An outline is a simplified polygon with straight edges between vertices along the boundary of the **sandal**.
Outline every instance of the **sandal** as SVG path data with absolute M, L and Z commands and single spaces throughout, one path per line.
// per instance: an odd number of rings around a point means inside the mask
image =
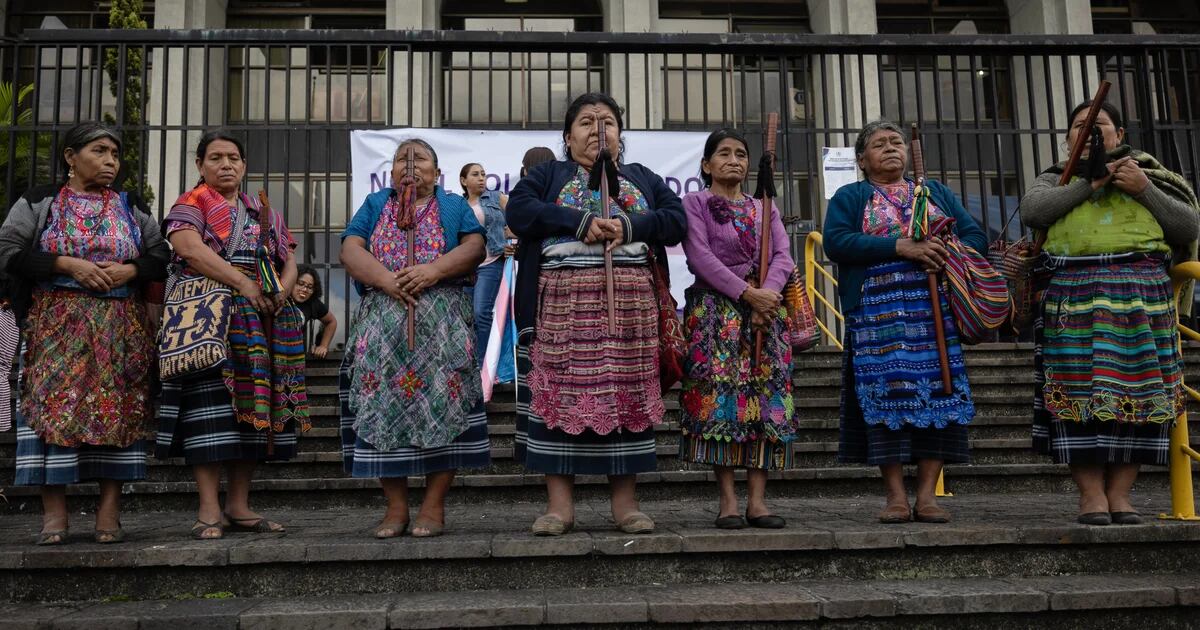
M 443 535 L 445 527 L 443 523 L 439 523 L 419 517 L 413 521 L 410 535 L 415 538 L 437 537 Z M 426 533 L 420 533 L 416 531 L 422 528 Z
M 53 546 L 66 544 L 69 539 L 69 533 L 67 528 L 57 530 L 40 532 L 35 543 L 38 546 Z
M 225 534 L 225 528 L 219 520 L 213 523 L 208 523 L 197 519 L 195 523 L 190 530 L 190 534 L 193 539 L 200 540 L 215 540 L 223 538 Z M 205 536 L 204 533 L 213 529 L 217 530 L 218 535 L 214 536 Z
M 407 530 L 409 524 L 408 520 L 391 524 L 383 522 L 373 530 L 373 534 L 376 539 L 387 539 L 402 536 Z
M 917 522 L 928 523 L 948 523 L 952 519 L 950 514 L 946 509 L 936 506 L 928 506 L 921 508 L 914 508 L 913 514 L 914 518 Z
M 628 534 L 648 534 L 653 532 L 655 528 L 655 524 L 653 520 L 645 514 L 639 511 L 635 511 L 629 514 L 616 524 L 617 529 Z
M 113 544 L 125 542 L 126 537 L 126 533 L 119 521 L 116 529 L 110 530 L 106 530 L 98 528 L 94 530 L 94 541 L 99 544 Z
M 264 517 L 234 518 L 227 513 L 223 516 L 229 523 L 227 530 L 238 532 L 259 533 L 285 533 L 286 529 L 283 525 L 269 520 Z
M 546 514 L 537 518 L 534 522 L 531 528 L 531 532 L 537 536 L 557 536 L 565 534 L 572 530 L 574 526 L 574 521 L 564 521 L 556 515 L 550 514 Z

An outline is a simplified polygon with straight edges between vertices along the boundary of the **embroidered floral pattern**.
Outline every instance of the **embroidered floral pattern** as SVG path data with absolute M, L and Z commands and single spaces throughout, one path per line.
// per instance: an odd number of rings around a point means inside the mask
M 80 258 L 93 262 L 120 262 L 138 257 L 140 235 L 136 224 L 125 208 L 117 192 L 106 188 L 99 194 L 77 193 L 65 185 L 51 204 L 45 230 L 41 233 L 39 243 L 43 251 Z

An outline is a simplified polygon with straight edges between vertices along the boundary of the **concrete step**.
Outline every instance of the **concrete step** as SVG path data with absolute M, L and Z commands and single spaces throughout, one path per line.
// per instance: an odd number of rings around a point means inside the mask
M 441 593 L 307 597 L 204 599 L 62 604 L 11 604 L 0 609 L 5 621 L 51 628 L 113 628 L 222 627 L 260 630 L 508 627 L 537 625 L 579 627 L 660 627 L 665 624 L 687 624 L 691 628 L 760 627 L 784 623 L 791 627 L 826 627 L 830 624 L 869 624 L 871 628 L 1040 626 L 1045 627 L 1087 627 L 1089 620 L 1100 622 L 1091 627 L 1189 627 L 1200 610 L 1200 573 L 1175 575 L 1087 574 L 1053 577 L 967 578 L 890 580 L 798 580 L 785 583 L 701 584 L 660 584 L 627 587 L 561 588 L 445 592 Z
M 629 535 L 614 530 L 606 501 L 580 501 L 576 510 L 577 531 L 557 538 L 536 538 L 526 531 L 543 504 L 463 505 L 451 493 L 445 536 L 433 539 L 373 539 L 370 530 L 382 515 L 382 509 L 264 510 L 267 515 L 287 525 L 289 533 L 268 535 L 231 534 L 219 541 L 193 541 L 186 534 L 196 515 L 192 510 L 160 513 L 127 512 L 123 517 L 129 541 L 118 545 L 98 545 L 89 541 L 90 515 L 73 514 L 75 532 L 68 546 L 46 548 L 28 544 L 41 524 L 37 514 L 5 516 L 0 525 L 0 601 L 34 601 L 202 598 L 218 592 L 241 598 L 451 592 L 513 586 L 568 585 L 573 588 L 646 587 L 655 584 L 721 584 L 727 589 L 743 583 L 842 580 L 938 580 L 980 576 L 1003 579 L 1114 571 L 1169 578 L 1194 570 L 1193 561 L 1200 551 L 1200 528 L 1195 523 L 1154 519 L 1167 495 L 1138 490 L 1137 507 L 1149 517 L 1143 525 L 1092 527 L 1075 524 L 1075 499 L 1071 494 L 959 495 L 942 501 L 955 517 L 951 524 L 881 525 L 875 518 L 883 500 L 880 493 L 835 499 L 771 498 L 771 507 L 790 524 L 783 530 L 715 530 L 716 489 L 712 486 L 706 501 L 646 500 L 640 507 L 658 522 L 653 534 Z
M 340 475 L 327 477 L 291 479 L 266 478 L 258 474 L 252 483 L 255 506 L 268 509 L 380 506 L 379 480 L 350 478 Z M 1066 466 L 1044 463 L 947 465 L 945 476 L 948 491 L 970 495 L 1076 491 Z M 770 474 L 772 497 L 845 497 L 874 492 L 880 484 L 878 468 L 854 465 L 842 465 L 831 467 L 803 467 Z M 502 474 L 476 472 L 460 474 L 454 479 L 455 500 L 465 504 L 502 504 L 545 500 L 544 475 L 522 472 Z M 709 467 L 696 466 L 691 470 L 665 470 L 637 475 L 639 496 L 654 500 L 677 499 L 705 499 L 714 493 L 715 475 Z M 123 506 L 132 511 L 162 511 L 194 509 L 196 485 L 190 480 L 172 481 L 141 481 L 124 484 Z M 7 502 L 0 505 L 9 514 L 40 509 L 38 488 L 16 486 L 5 489 Z M 67 486 L 68 503 L 74 509 L 93 511 L 98 495 L 98 485 L 90 483 Z M 1142 489 L 1167 492 L 1170 483 L 1165 467 L 1143 467 L 1137 483 Z M 578 476 L 576 495 L 589 500 L 607 496 L 607 479 L 602 476 Z M 421 496 L 424 477 L 409 477 L 414 496 Z M 1200 475 L 1194 475 L 1195 485 L 1200 488 Z M 737 479 L 744 479 L 744 473 L 738 471 Z

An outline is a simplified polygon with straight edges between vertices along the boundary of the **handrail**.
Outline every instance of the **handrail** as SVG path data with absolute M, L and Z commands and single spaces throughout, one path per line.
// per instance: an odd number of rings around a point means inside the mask
M 1200 454 L 1190 446 L 1189 434 L 1187 424 L 1187 412 L 1185 405 L 1170 433 L 1169 452 L 1169 471 L 1172 501 L 1170 514 L 1161 514 L 1160 518 L 1183 520 L 1200 520 L 1196 513 L 1192 474 L 1192 460 L 1200 462 Z M 1186 281 L 1200 279 L 1200 262 L 1191 261 L 1174 265 L 1170 271 L 1170 276 L 1174 284 L 1174 300 L 1178 303 L 1182 287 Z M 1200 333 L 1188 327 L 1177 319 L 1177 328 L 1180 335 L 1178 342 L 1181 360 L 1183 349 L 1183 337 L 1200 341 Z M 1181 385 L 1188 396 L 1194 400 L 1200 401 L 1200 392 L 1183 383 L 1181 375 Z
M 838 310 L 832 301 L 825 296 L 819 289 L 816 275 L 819 271 L 834 287 L 838 287 L 838 280 L 816 259 L 816 248 L 823 245 L 823 238 L 820 232 L 814 231 L 808 233 L 804 248 L 805 284 L 810 304 L 816 313 L 817 301 L 822 304 L 827 314 L 831 314 L 836 319 L 844 324 L 844 316 Z M 827 327 L 821 316 L 817 313 L 815 320 L 818 327 L 824 334 L 828 341 L 839 349 L 844 349 L 841 341 L 834 332 Z

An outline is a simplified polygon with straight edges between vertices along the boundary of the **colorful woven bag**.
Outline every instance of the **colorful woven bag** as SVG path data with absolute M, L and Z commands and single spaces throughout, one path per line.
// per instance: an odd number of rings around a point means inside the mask
M 657 299 L 659 342 L 658 350 L 661 391 L 665 393 L 681 380 L 684 374 L 684 360 L 687 350 L 687 343 L 678 314 L 678 306 L 670 291 L 669 283 L 657 264 L 652 249 L 649 259 L 654 291 Z
M 948 300 L 959 330 L 960 343 L 976 344 L 993 338 L 992 332 L 1011 317 L 1012 300 L 1005 278 L 978 252 L 962 242 L 952 231 L 944 232 L 943 240 L 950 255 L 945 264 L 945 276 L 948 288 Z
M 782 292 L 783 302 L 787 312 L 786 325 L 793 353 L 805 351 L 816 346 L 819 340 L 819 330 L 816 324 L 815 312 L 810 301 L 805 281 L 798 268 L 794 267 Z

